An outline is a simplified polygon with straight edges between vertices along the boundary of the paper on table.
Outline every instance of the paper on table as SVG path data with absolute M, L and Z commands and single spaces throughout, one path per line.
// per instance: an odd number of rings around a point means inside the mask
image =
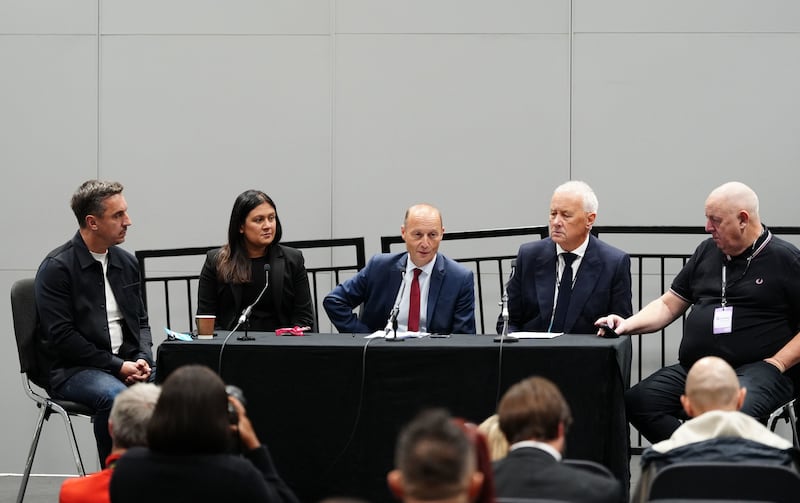
M 557 337 L 564 334 L 563 332 L 559 333 L 539 332 L 516 332 L 509 334 L 512 337 L 523 339 L 548 339 Z
M 397 339 L 410 338 L 420 338 L 429 336 L 430 334 L 426 332 L 405 332 L 398 330 L 397 333 Z M 394 338 L 395 334 L 391 330 L 387 336 L 385 330 L 379 330 L 369 335 L 365 336 L 366 339 L 379 338 Z

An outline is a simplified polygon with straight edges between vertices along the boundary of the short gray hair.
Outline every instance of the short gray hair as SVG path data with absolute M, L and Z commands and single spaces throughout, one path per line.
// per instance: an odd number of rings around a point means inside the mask
M 160 389 L 157 385 L 150 383 L 137 383 L 122 391 L 116 396 L 110 413 L 109 420 L 112 425 L 112 434 L 114 446 L 118 448 L 127 448 L 147 445 L 147 427 L 160 394 Z
M 71 199 L 71 207 L 80 227 L 85 229 L 86 223 L 86 217 L 89 215 L 102 216 L 105 211 L 105 200 L 113 195 L 120 194 L 123 190 L 123 185 L 118 182 L 112 182 L 96 180 L 89 180 L 85 182 L 76 190 Z
M 592 188 L 586 183 L 582 181 L 573 180 L 564 183 L 558 186 L 554 191 L 554 193 L 566 192 L 576 194 L 582 197 L 583 201 L 583 208 L 586 213 L 597 213 L 599 204 L 596 196 Z

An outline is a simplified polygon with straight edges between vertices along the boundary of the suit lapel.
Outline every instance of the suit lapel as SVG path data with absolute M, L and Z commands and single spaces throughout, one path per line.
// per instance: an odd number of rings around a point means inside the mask
M 590 235 L 589 242 L 583 258 L 582 258 L 573 289 L 570 302 L 570 306 L 567 313 L 564 325 L 564 332 L 570 332 L 594 289 L 603 268 L 602 260 L 597 256 L 597 247 L 594 241 L 594 237 Z
M 269 274 L 270 284 L 273 287 L 271 299 L 275 310 L 274 312 L 279 314 L 283 311 L 280 308 L 283 291 L 286 263 L 284 254 L 280 246 L 276 246 L 272 256 L 269 259 L 271 269 Z
M 535 275 L 535 283 L 537 286 L 538 305 L 540 306 L 540 317 L 545 320 L 546 330 L 552 317 L 554 306 L 556 275 L 556 262 L 555 243 L 550 242 L 549 252 L 540 257 L 540 262 L 536 264 Z
M 429 332 L 431 326 L 436 304 L 438 299 L 445 276 L 445 266 L 443 257 L 437 254 L 436 262 L 434 266 L 430 280 L 427 300 L 426 323 Z

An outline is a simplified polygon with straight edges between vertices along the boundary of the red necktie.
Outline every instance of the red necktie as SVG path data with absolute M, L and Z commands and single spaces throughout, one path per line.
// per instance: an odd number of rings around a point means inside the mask
M 408 331 L 413 332 L 419 332 L 420 304 L 420 297 L 419 276 L 422 270 L 418 268 L 414 268 L 414 277 L 411 285 L 409 305 L 408 324 Z

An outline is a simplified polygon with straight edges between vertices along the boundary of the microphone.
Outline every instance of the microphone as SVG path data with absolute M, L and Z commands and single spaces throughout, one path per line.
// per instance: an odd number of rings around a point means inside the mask
M 385 335 L 388 335 L 392 330 L 395 336 L 391 338 L 385 337 L 386 340 L 403 340 L 401 339 L 397 339 L 398 318 L 401 300 L 402 300 L 405 288 L 405 270 L 402 270 L 401 284 L 398 290 L 393 308 L 390 312 L 385 329 Z
M 501 309 L 501 316 L 503 323 L 501 334 L 493 340 L 495 342 L 518 342 L 517 338 L 508 336 L 509 311 L 508 310 L 508 298 L 507 287 L 514 276 L 516 265 L 516 259 L 512 260 L 510 265 L 511 271 L 508 281 L 503 286 L 502 294 L 500 303 Z
M 269 285 L 269 274 L 271 267 L 268 263 L 264 265 L 265 277 L 265 285 L 255 300 L 244 309 L 238 321 L 237 326 L 244 325 L 245 327 L 245 334 L 237 338 L 237 340 L 254 340 L 254 338 L 247 335 L 247 324 L 253 308 L 260 300 L 267 289 Z

